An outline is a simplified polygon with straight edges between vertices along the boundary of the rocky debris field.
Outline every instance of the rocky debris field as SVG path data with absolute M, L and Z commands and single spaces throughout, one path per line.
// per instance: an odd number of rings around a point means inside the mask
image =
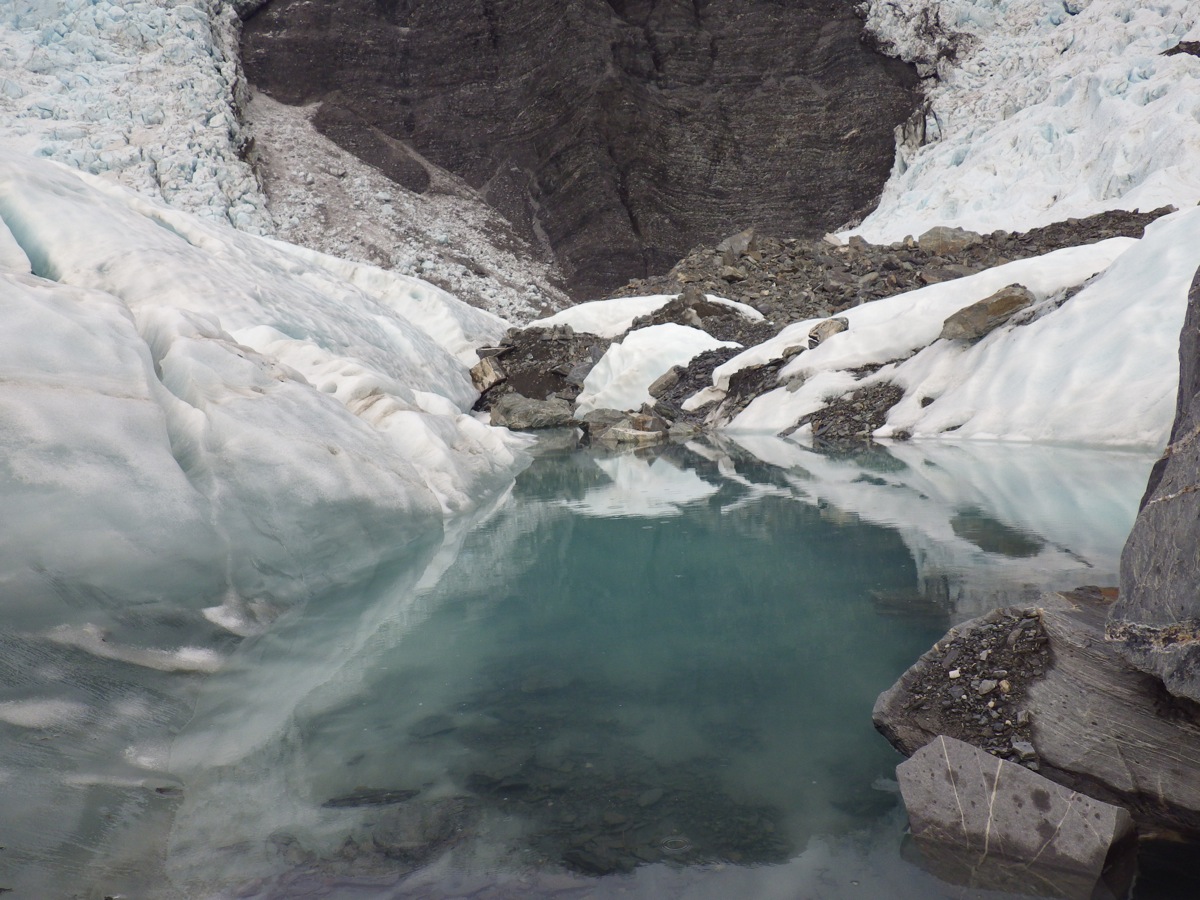
M 871 433 L 885 424 L 888 411 L 903 398 L 904 390 L 898 386 L 889 382 L 879 382 L 855 391 L 851 394 L 837 399 L 822 409 L 800 420 L 800 425 L 811 424 L 814 441 L 822 442 L 857 440 L 869 440 Z
M 782 239 L 754 233 L 751 228 L 715 247 L 696 248 L 664 276 L 631 281 L 615 295 L 628 296 L 678 292 L 685 285 L 697 285 L 702 291 L 745 303 L 761 311 L 778 329 L 794 321 L 827 317 L 862 303 L 979 272 L 1004 263 L 1117 236 L 1141 237 L 1145 226 L 1174 209 L 1169 207 L 1147 212 L 1111 211 L 1082 219 L 1071 219 L 1021 233 L 999 231 L 986 236 L 957 229 L 936 228 L 916 239 L 889 245 L 872 245 L 856 237 L 840 247 L 823 240 Z
M 1149 212 L 1112 211 L 1085 219 L 1073 219 L 1020 234 L 1004 232 L 985 235 L 942 226 L 894 245 L 872 245 L 854 237 L 846 245 L 759 236 L 751 229 L 733 235 L 711 250 L 696 250 L 664 277 L 631 282 L 620 295 L 678 294 L 652 314 L 636 319 L 627 333 L 668 322 L 700 329 L 718 339 L 749 347 L 768 340 L 791 322 L 823 316 L 804 344 L 788 348 L 780 357 L 733 374 L 718 410 L 713 403 L 685 412 L 686 399 L 711 385 L 715 368 L 741 352 L 735 348 L 712 349 L 665 373 L 648 390 L 655 402 L 638 410 L 604 411 L 602 416 L 576 417 L 574 405 L 589 373 L 611 345 L 624 339 L 575 332 L 568 326 L 513 328 L 497 347 L 482 348 L 473 375 L 481 396 L 474 409 L 491 412 L 491 423 L 517 429 L 579 427 L 593 442 L 604 432 L 609 443 L 647 445 L 690 434 L 717 419 L 729 421 L 757 397 L 779 386 L 779 373 L 791 358 L 847 327 L 846 319 L 835 314 L 866 302 L 975 273 L 1018 259 L 1118 236 L 1141 236 L 1146 225 L 1173 210 L 1165 208 Z M 886 422 L 889 410 L 903 398 L 903 389 L 890 382 L 873 382 L 835 399 L 797 424 L 811 426 L 813 441 L 824 444 L 863 441 Z M 947 319 L 942 337 L 974 341 L 1018 315 L 1028 318 L 1035 297 L 1021 285 L 1011 285 Z M 731 307 L 711 301 L 709 294 L 739 301 L 765 314 L 767 321 L 754 321 Z M 883 367 L 870 364 L 852 372 L 860 381 Z

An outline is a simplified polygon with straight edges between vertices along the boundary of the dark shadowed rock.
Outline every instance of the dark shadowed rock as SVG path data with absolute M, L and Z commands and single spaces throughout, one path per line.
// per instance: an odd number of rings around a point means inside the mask
M 1137 667 L 1162 679 L 1171 693 L 1200 702 L 1200 545 L 1200 272 L 1192 283 L 1180 345 L 1180 380 L 1176 412 L 1169 445 L 1153 469 L 1140 511 L 1122 554 L 1120 596 L 1111 613 L 1108 636 L 1119 643 L 1125 656 Z
M 1167 56 L 1172 56 L 1181 54 L 1185 54 L 1200 57 L 1200 41 L 1182 41 L 1175 46 L 1163 52 L 1162 55 Z
M 895 129 L 915 108 L 915 71 L 864 46 L 852 3 L 823 0 L 714 0 L 700 4 L 667 0 L 424 0 L 273 0 L 246 19 L 241 52 L 249 80 L 283 103 L 323 103 L 315 124 L 334 140 L 416 190 L 427 184 L 422 158 L 462 177 L 532 240 L 554 251 L 578 296 L 590 298 L 631 278 L 664 271 L 699 242 L 713 242 L 750 223 L 770 231 L 818 236 L 863 212 L 891 172 Z
M 954 313 L 945 320 L 940 338 L 944 339 L 973 341 L 981 338 L 1002 325 L 1018 312 L 1032 305 L 1036 298 L 1029 290 L 1017 283 L 1001 289 L 995 293 Z
M 897 768 L 897 777 L 909 817 L 911 833 L 922 845 L 957 850 L 961 856 L 978 861 L 998 860 L 1009 890 L 1016 884 L 1035 886 L 1063 881 L 1063 875 L 1080 876 L 1082 885 L 1094 884 L 1101 876 L 1111 848 L 1132 833 L 1133 824 L 1128 812 L 1061 786 L 1021 766 L 998 759 L 966 743 L 940 735 Z
M 537 400 L 528 398 L 516 393 L 509 393 L 503 395 L 491 409 L 491 425 L 507 427 L 513 430 L 532 430 L 573 426 L 575 422 L 573 415 L 573 407 L 568 401 L 558 398 L 547 400 Z

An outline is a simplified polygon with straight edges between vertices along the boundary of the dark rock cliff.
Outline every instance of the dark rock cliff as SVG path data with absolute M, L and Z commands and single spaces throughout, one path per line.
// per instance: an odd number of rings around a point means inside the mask
M 577 298 L 602 293 L 633 278 L 664 271 L 693 247 L 752 224 L 774 234 L 817 235 L 861 213 L 878 193 L 892 166 L 895 128 L 915 106 L 913 71 L 864 47 L 850 0 L 324 0 L 271 0 L 251 15 L 244 28 L 243 59 L 249 80 L 285 103 L 323 102 L 316 124 L 330 137 L 413 191 L 427 188 L 426 159 L 460 175 L 561 263 Z
M 1200 703 L 1200 271 L 1192 283 L 1180 344 L 1180 383 L 1175 417 L 1167 450 L 1153 468 L 1139 514 L 1122 554 L 1119 598 L 1112 611 L 1107 631 L 1109 638 L 1120 641 L 1124 655 L 1137 667 L 1161 678 L 1171 693 Z

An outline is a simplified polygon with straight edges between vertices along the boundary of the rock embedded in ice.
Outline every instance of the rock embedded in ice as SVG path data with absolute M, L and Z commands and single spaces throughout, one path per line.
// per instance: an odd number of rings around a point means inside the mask
M 1033 305 L 1036 299 L 1028 289 L 1017 283 L 1001 289 L 995 293 L 962 309 L 945 319 L 940 336 L 942 339 L 972 341 L 980 339 L 1002 325 L 1018 312 Z
M 1134 830 L 1129 812 L 1054 783 L 1024 767 L 998 758 L 954 738 L 938 736 L 896 769 L 913 836 L 923 843 L 951 845 L 983 858 L 1000 857 L 1009 868 L 1075 873 L 1099 879 L 1110 849 Z
M 833 335 L 847 331 L 849 327 L 849 321 L 844 317 L 835 317 L 821 321 L 811 329 L 808 335 L 808 348 L 813 349 Z M 790 353 L 785 350 L 784 359 L 796 355 L 798 349 Z

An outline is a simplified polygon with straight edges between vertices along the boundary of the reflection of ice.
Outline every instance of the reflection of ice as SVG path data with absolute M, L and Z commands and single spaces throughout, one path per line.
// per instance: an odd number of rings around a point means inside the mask
M 919 442 L 894 444 L 848 456 L 822 455 L 777 438 L 738 435 L 735 442 L 762 460 L 788 470 L 796 496 L 807 503 L 897 529 L 912 552 L 927 592 L 943 595 L 964 619 L 1005 603 L 1027 602 L 1043 589 L 1116 583 L 1119 554 L 1132 523 L 1153 457 L 1150 452 L 1120 452 L 1084 448 L 973 442 Z
M 693 470 L 682 470 L 661 455 L 650 463 L 632 453 L 605 459 L 595 459 L 596 464 L 611 478 L 610 483 L 591 489 L 581 501 L 567 503 L 567 508 L 582 515 L 600 517 L 643 517 L 652 518 L 678 516 L 685 505 L 703 500 L 715 494 L 718 488 L 700 478 Z

